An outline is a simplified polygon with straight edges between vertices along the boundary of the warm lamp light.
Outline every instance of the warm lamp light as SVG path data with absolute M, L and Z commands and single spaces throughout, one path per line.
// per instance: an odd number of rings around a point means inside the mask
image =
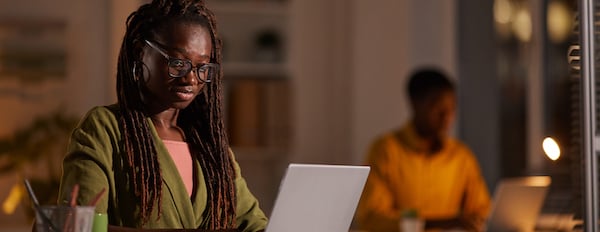
M 502 24 L 506 24 L 510 23 L 513 12 L 513 8 L 510 1 L 508 0 L 495 0 L 494 3 L 493 8 L 494 18 L 496 22 Z
M 558 159 L 560 156 L 560 148 L 556 141 L 550 137 L 544 138 L 542 146 L 545 153 L 550 159 L 554 161 Z
M 530 42 L 532 35 L 532 23 L 531 14 L 526 7 L 520 6 L 516 11 L 511 25 L 514 34 L 519 41 L 524 42 Z
M 549 2 L 547 8 L 547 30 L 548 36 L 551 41 L 557 43 L 565 42 L 572 33 L 572 25 L 573 17 L 571 12 L 567 4 L 563 1 L 554 0 Z
M 494 3 L 493 10 L 495 25 L 495 29 L 498 34 L 501 38 L 506 39 L 510 38 L 512 35 L 511 21 L 513 20 L 514 8 L 509 0 L 495 0 Z

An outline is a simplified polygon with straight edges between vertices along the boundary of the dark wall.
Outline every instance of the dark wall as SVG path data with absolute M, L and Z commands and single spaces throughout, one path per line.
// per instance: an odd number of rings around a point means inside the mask
M 500 115 L 499 83 L 496 68 L 496 46 L 493 28 L 493 0 L 458 0 L 457 5 L 458 26 L 457 41 L 457 61 L 459 81 L 458 86 L 459 109 L 460 109 L 458 120 L 460 126 L 459 135 L 472 149 L 479 160 L 483 174 L 491 191 L 500 175 L 499 129 Z

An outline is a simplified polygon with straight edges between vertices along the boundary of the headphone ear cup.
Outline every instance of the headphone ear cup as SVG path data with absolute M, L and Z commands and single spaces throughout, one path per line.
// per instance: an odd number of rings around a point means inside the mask
M 140 61 L 136 61 L 133 63 L 133 67 L 132 71 L 134 82 L 139 82 L 139 75 L 141 71 L 142 70 L 140 70 L 142 66 Z

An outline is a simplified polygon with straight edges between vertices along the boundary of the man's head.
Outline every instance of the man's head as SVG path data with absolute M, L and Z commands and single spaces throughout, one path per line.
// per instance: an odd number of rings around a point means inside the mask
M 417 131 L 420 136 L 433 142 L 438 143 L 447 136 L 451 125 L 454 119 L 456 104 L 455 88 L 453 84 L 441 71 L 430 68 L 425 69 L 420 69 L 411 74 L 407 87 L 413 114 L 413 122 Z

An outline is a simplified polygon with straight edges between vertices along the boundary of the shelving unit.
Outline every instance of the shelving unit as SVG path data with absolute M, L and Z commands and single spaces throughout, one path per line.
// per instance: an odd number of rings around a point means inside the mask
M 242 169 L 243 174 L 248 184 L 261 203 L 261 208 L 269 215 L 275 198 L 280 180 L 286 167 L 291 139 L 291 98 L 290 75 L 287 68 L 286 43 L 289 32 L 288 19 L 288 2 L 271 0 L 221 0 L 207 2 L 217 17 L 219 34 L 223 42 L 223 62 L 226 124 L 229 130 L 230 144 Z M 270 33 L 265 37 L 264 31 Z
M 209 2 L 209 6 L 215 14 L 219 23 L 219 33 L 223 41 L 223 68 L 225 85 L 227 121 L 230 129 L 231 144 L 233 148 L 271 151 L 276 146 L 278 151 L 288 143 L 279 139 L 289 132 L 285 125 L 290 121 L 279 115 L 289 115 L 289 104 L 282 103 L 280 99 L 289 99 L 289 93 L 287 84 L 289 77 L 286 67 L 286 48 L 285 44 L 287 32 L 287 2 L 270 0 L 227 0 Z M 275 144 L 268 140 L 274 136 L 278 137 L 279 144 Z
M 281 74 L 280 72 L 285 69 L 285 55 L 286 47 L 285 43 L 288 32 L 287 25 L 288 18 L 287 3 L 283 1 L 251 0 L 229 0 L 227 1 L 217 1 L 209 2 L 209 6 L 214 12 L 219 23 L 219 32 L 224 44 L 224 64 L 226 75 L 230 76 L 246 75 L 248 71 L 250 75 L 254 74 L 254 71 L 258 71 L 260 75 L 271 74 L 264 71 L 274 70 L 276 74 Z M 260 51 L 257 44 L 258 36 L 265 32 L 272 32 L 277 38 L 279 44 L 275 56 L 267 59 L 260 57 Z

